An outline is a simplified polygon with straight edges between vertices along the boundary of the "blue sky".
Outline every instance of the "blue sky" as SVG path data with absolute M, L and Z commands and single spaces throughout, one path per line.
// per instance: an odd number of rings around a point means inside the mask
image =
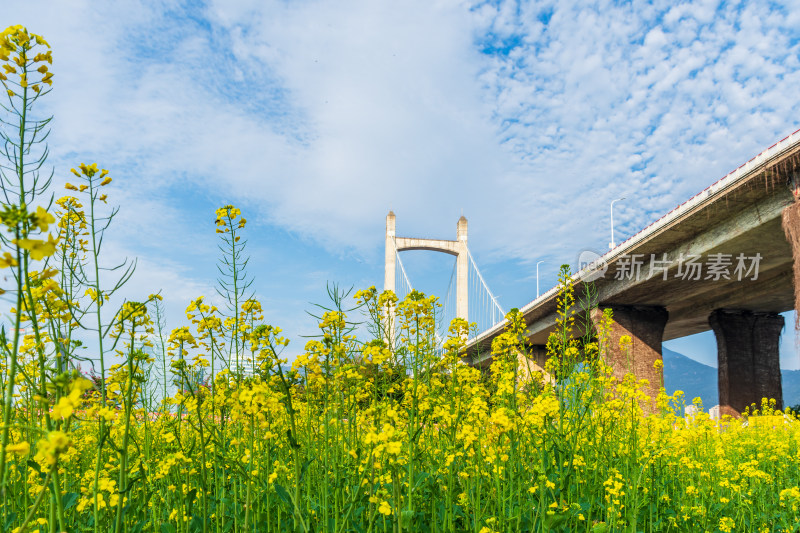
M 647 3 L 581 2 L 356 1 L 338 2 L 264 0 L 71 2 L 26 1 L 3 6 L 5 25 L 20 23 L 47 38 L 54 49 L 54 89 L 40 110 L 55 115 L 50 145 L 57 188 L 78 163 L 95 161 L 115 178 L 109 199 L 122 207 L 108 245 L 109 258 L 138 257 L 140 266 L 126 294 L 134 299 L 163 288 L 171 327 L 184 325 L 183 308 L 197 295 L 213 296 L 217 254 L 213 209 L 230 202 L 240 207 L 249 221 L 250 269 L 267 318 L 295 339 L 289 353 L 302 350 L 300 335 L 316 332 L 314 322 L 305 314 L 310 302 L 324 302 L 326 281 L 359 287 L 382 284 L 384 216 L 392 208 L 401 235 L 455 238 L 455 222 L 462 213 L 470 220 L 470 250 L 505 309 L 526 305 L 536 294 L 535 263 L 540 260 L 542 291 L 555 284 L 558 264 L 575 264 L 581 249 L 603 250 L 608 242 L 608 203 L 626 195 L 615 207 L 617 241 L 621 241 L 798 127 L 800 72 L 800 3 L 662 2 Z M 443 295 L 451 272 L 451 257 L 409 252 L 403 259 L 414 283 L 423 290 Z M 715 363 L 713 336 L 706 334 L 669 345 L 706 363 Z M 786 327 L 781 364 L 788 368 L 800 368 L 792 328 Z

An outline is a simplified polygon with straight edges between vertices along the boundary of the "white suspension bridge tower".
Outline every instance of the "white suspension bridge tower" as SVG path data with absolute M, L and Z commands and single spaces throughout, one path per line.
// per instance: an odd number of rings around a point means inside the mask
M 504 319 L 505 313 L 483 278 L 468 248 L 468 221 L 463 215 L 458 219 L 456 240 L 449 240 L 397 237 L 396 232 L 396 216 L 391 210 L 386 217 L 385 276 L 384 290 L 393 290 L 400 300 L 414 289 L 398 252 L 409 250 L 425 250 L 449 254 L 455 257 L 453 269 L 448 287 L 437 322 L 438 338 L 445 338 L 451 319 L 458 317 L 477 324 L 477 332 L 485 331 Z M 394 333 L 394 317 L 391 318 L 390 332 Z M 398 284 L 397 273 L 398 265 L 401 276 Z M 455 298 L 453 298 L 453 284 L 455 280 Z M 471 330 L 470 337 L 476 335 Z

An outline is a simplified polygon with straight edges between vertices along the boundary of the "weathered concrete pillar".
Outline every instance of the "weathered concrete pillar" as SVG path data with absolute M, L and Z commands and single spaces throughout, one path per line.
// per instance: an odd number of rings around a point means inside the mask
M 396 291 L 396 249 L 395 245 L 396 229 L 396 218 L 394 212 L 390 210 L 386 217 L 385 256 L 385 271 L 384 290 Z M 388 333 L 387 343 L 392 347 L 394 338 L 394 316 L 392 312 L 386 319 L 385 329 Z
M 638 306 L 605 306 L 592 310 L 591 317 L 596 326 L 602 322 L 603 309 L 611 307 L 613 320 L 609 331 L 607 362 L 613 369 L 614 376 L 621 381 L 627 373 L 632 373 L 638 380 L 647 379 L 650 384 L 643 389 L 654 401 L 663 383 L 663 365 L 656 365 L 656 361 L 662 361 L 662 346 L 663 334 L 668 318 L 668 312 L 662 307 Z M 632 342 L 627 348 L 620 348 L 620 339 L 626 335 L 630 337 Z M 650 405 L 645 411 L 650 411 L 654 405 Z
M 546 372 L 545 367 L 547 360 L 547 350 L 546 345 L 539 345 L 531 344 L 526 346 L 525 354 L 521 353 L 517 356 L 518 374 L 521 380 L 529 380 L 535 373 L 539 373 L 543 382 L 552 382 L 552 377 Z
M 544 368 L 548 358 L 547 351 L 547 346 L 540 344 L 531 344 L 527 346 L 527 352 L 528 358 L 536 363 L 540 367 Z
M 760 407 L 762 398 L 776 399 L 776 408 L 782 409 L 783 405 L 779 350 L 780 335 L 784 326 L 784 317 L 774 313 L 756 313 L 748 311 L 719 309 L 712 312 L 709 318 L 710 325 L 715 334 L 718 350 L 718 374 L 720 410 L 722 414 L 739 414 L 752 404 Z
M 396 218 L 394 212 L 390 210 L 386 217 L 385 253 L 385 275 L 384 290 L 388 290 L 395 291 L 396 253 L 394 241 L 396 234 Z
M 462 214 L 457 223 L 457 236 L 458 250 L 456 272 L 456 317 L 468 320 L 468 274 L 469 262 L 467 248 L 468 224 L 466 219 Z

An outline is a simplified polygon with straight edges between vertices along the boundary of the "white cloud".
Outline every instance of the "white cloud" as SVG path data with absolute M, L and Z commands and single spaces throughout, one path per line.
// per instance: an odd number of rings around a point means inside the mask
M 552 265 L 570 261 L 580 247 L 603 248 L 608 240 L 608 202 L 624 194 L 629 200 L 618 205 L 618 235 L 629 235 L 798 127 L 800 71 L 800 9 L 796 4 L 742 5 L 713 2 L 618 4 L 610 2 L 429 2 L 213 1 L 197 7 L 169 1 L 48 3 L 34 0 L 5 7 L 6 17 L 46 36 L 54 47 L 56 84 L 48 105 L 56 117 L 51 145 L 59 177 L 80 160 L 96 160 L 115 175 L 116 199 L 124 200 L 119 237 L 131 253 L 162 255 L 172 266 L 152 260 L 139 266 L 167 284 L 185 278 L 191 292 L 206 285 L 195 265 L 213 245 L 198 206 L 240 203 L 261 227 L 279 228 L 336 252 L 345 249 L 378 262 L 386 210 L 397 212 L 399 233 L 452 238 L 461 209 L 470 221 L 470 238 L 479 263 L 547 258 Z M 254 245 L 261 246 L 269 237 L 255 236 Z
M 630 200 L 621 206 L 621 229 L 629 234 L 734 168 L 797 126 L 798 99 L 789 96 L 799 79 L 797 70 L 800 30 L 788 23 L 787 8 L 721 5 L 712 2 L 680 4 L 663 3 L 638 11 L 638 7 L 600 2 L 593 4 L 561 2 L 552 7 L 527 4 L 519 11 L 503 9 L 508 3 L 502 2 L 493 17 L 484 16 L 484 29 L 514 28 L 497 34 L 495 43 L 514 34 L 516 45 L 506 54 L 494 54 L 491 65 L 482 78 L 490 94 L 497 95 L 495 107 L 500 124 L 506 124 L 506 145 L 528 169 L 527 190 L 556 199 L 565 212 L 589 214 L 559 228 L 543 219 L 535 236 L 556 235 L 567 247 L 602 239 L 606 224 L 594 231 L 584 229 L 587 219 L 606 221 L 608 201 L 623 192 Z M 536 16 L 552 9 L 552 15 L 544 30 Z M 508 248 L 508 253 L 530 256 Z
M 347 245 L 365 252 L 381 240 L 374 227 L 389 207 L 398 212 L 401 230 L 417 233 L 448 226 L 463 208 L 484 251 L 531 260 L 533 247 L 554 254 L 602 239 L 607 200 L 623 192 L 632 200 L 621 208 L 621 230 L 631 232 L 702 188 L 794 127 L 786 118 L 797 115 L 796 99 L 786 97 L 799 82 L 797 32 L 786 9 L 768 11 L 705 2 L 641 7 L 561 2 L 551 5 L 505 2 L 473 6 L 457 2 L 385 4 L 354 0 L 346 9 L 326 2 L 215 2 L 191 12 L 175 3 L 129 3 L 103 9 L 62 7 L 36 20 L 52 38 L 57 52 L 56 155 L 65 157 L 86 147 L 121 167 L 145 196 L 186 185 L 249 203 L 266 220 L 315 239 L 332 250 Z M 566 225 L 551 209 L 590 214 Z M 81 33 L 83 27 L 99 28 L 95 33 Z

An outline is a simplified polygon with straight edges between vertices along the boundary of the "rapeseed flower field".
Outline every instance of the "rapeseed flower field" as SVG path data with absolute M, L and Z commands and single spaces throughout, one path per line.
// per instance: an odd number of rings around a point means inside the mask
M 318 334 L 292 360 L 281 329 L 266 323 L 260 303 L 247 295 L 246 220 L 235 206 L 223 206 L 212 216 L 221 245 L 221 310 L 200 297 L 186 304 L 186 325 L 168 331 L 158 293 L 114 306 L 115 296 L 133 271 L 130 264 L 107 265 L 101 253 L 102 239 L 117 210 L 107 206 L 112 173 L 93 164 L 79 164 L 63 198 L 53 198 L 48 177 L 38 174 L 46 159 L 47 119 L 35 119 L 34 106 L 52 87 L 52 54 L 45 39 L 13 25 L 0 36 L 1 81 L 7 94 L 2 132 L 4 143 L 1 265 L 7 278 L 5 326 L 1 331 L 3 401 L 0 458 L 0 526 L 9 532 L 334 532 L 713 531 L 797 531 L 800 527 L 800 425 L 792 414 L 773 410 L 768 400 L 743 419 L 710 420 L 704 413 L 684 418 L 681 393 L 648 398 L 632 374 L 619 382 L 605 363 L 610 315 L 593 331 L 584 331 L 574 323 L 576 301 L 567 269 L 562 269 L 559 328 L 549 341 L 546 368 L 530 367 L 520 312 L 511 310 L 506 331 L 493 342 L 491 367 L 482 372 L 461 360 L 470 325 L 457 318 L 443 343 L 436 338 L 437 299 L 414 291 L 400 302 L 394 294 L 369 288 L 352 294 L 332 287 L 330 304 L 320 313 Z

